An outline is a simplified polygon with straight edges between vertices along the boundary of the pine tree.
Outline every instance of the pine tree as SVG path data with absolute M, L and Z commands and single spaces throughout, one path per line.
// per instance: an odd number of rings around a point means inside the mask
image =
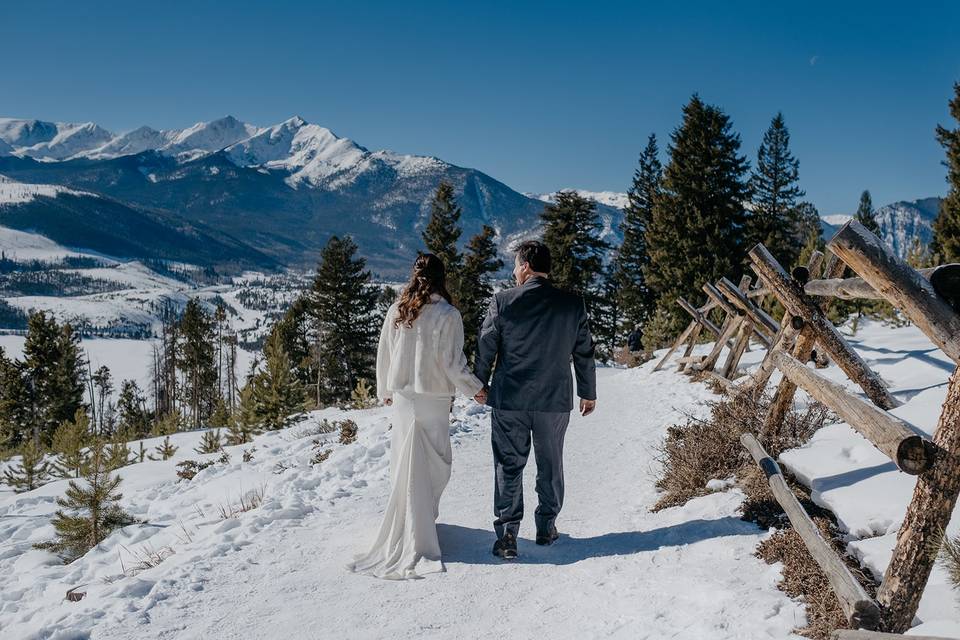
M 183 418 L 181 413 L 177 410 L 173 410 L 155 421 L 151 430 L 150 435 L 155 436 L 159 436 L 170 435 L 180 430 L 183 425 Z
M 459 300 L 460 287 L 459 282 L 462 257 L 458 250 L 457 243 L 462 232 L 458 224 L 463 210 L 456 204 L 454 187 L 446 180 L 440 182 L 431 203 L 431 214 L 427 225 L 422 233 L 422 237 L 427 250 L 440 258 L 446 268 L 448 288 L 455 300 Z
M 695 94 L 683 109 L 683 122 L 671 135 L 670 160 L 665 169 L 660 192 L 654 200 L 653 214 L 645 234 L 645 239 L 650 261 L 644 272 L 646 283 L 657 295 L 657 322 L 644 333 L 645 347 L 654 349 L 676 336 L 689 320 L 675 301 L 680 296 L 693 300 L 702 296 L 701 287 L 704 281 L 714 282 L 721 277 L 739 278 L 746 250 L 741 239 L 746 219 L 743 203 L 748 200 L 749 190 L 744 178 L 749 166 L 745 158 L 739 154 L 741 138 L 731 130 L 730 119 L 719 108 L 705 104 Z
M 62 478 L 79 478 L 83 473 L 89 458 L 89 453 L 86 449 L 89 443 L 90 433 L 90 422 L 86 411 L 81 408 L 76 412 L 73 420 L 63 422 L 54 434 L 52 450 L 58 455 L 58 460 L 54 463 L 53 470 L 54 474 Z
M 646 230 L 652 217 L 653 202 L 659 192 L 663 169 L 659 159 L 659 151 L 655 135 L 651 134 L 640 156 L 639 165 L 634 174 L 632 186 L 628 192 L 628 202 L 621 227 L 623 241 L 617 253 L 616 264 L 616 277 L 619 290 L 617 303 L 623 320 L 623 327 L 619 330 L 624 334 L 644 325 L 651 315 L 655 301 L 652 293 L 645 281 L 644 270 L 649 261 L 645 239 Z
M 119 488 L 121 481 L 120 476 L 111 476 L 111 470 L 107 462 L 107 454 L 97 445 L 92 453 L 90 463 L 83 476 L 84 486 L 71 479 L 64 497 L 57 499 L 59 508 L 52 521 L 57 534 L 57 539 L 36 546 L 62 555 L 68 564 L 105 540 L 113 530 L 134 523 L 134 519 L 122 510 L 118 503 L 122 497 Z
M 250 393 L 244 396 L 242 404 L 248 421 L 267 430 L 277 430 L 287 427 L 301 419 L 304 407 L 304 394 L 301 386 L 292 372 L 292 367 L 278 334 L 271 334 L 264 348 L 265 356 L 264 367 L 256 373 L 248 384 L 251 389 Z
M 503 268 L 503 261 L 499 258 L 497 246 L 495 242 L 496 232 L 491 226 L 484 225 L 481 232 L 471 238 L 467 245 L 461 276 L 461 291 L 458 305 L 462 315 L 464 331 L 464 350 L 469 360 L 473 358 L 477 345 L 477 338 L 489 301 L 493 294 L 491 276 Z
M 855 215 L 856 220 L 876 235 L 880 235 L 880 227 L 875 218 L 871 195 L 868 190 L 864 190 L 861 195 L 857 211 Z
M 32 439 L 35 416 L 34 398 L 27 380 L 23 363 L 8 359 L 0 346 L 0 448 L 9 449 L 17 449 L 25 439 Z
M 212 412 L 216 398 L 220 395 L 217 386 L 218 377 L 215 358 L 215 341 L 214 322 L 211 314 L 207 313 L 196 299 L 191 299 L 187 304 L 179 324 L 181 339 L 178 356 L 178 363 L 184 375 L 183 394 L 189 410 L 189 417 L 192 428 L 200 428 Z
M 32 439 L 26 439 L 19 451 L 20 459 L 16 466 L 12 465 L 4 471 L 4 482 L 13 488 L 18 493 L 29 491 L 37 488 L 47 481 L 49 473 L 49 465 L 43 460 L 44 456 L 43 450 L 36 446 Z
M 107 410 L 106 404 L 114 389 L 112 378 L 109 368 L 105 366 L 101 366 L 91 375 L 91 381 L 95 390 L 95 394 L 96 410 L 95 414 L 97 419 L 94 432 L 98 437 L 110 434 L 106 428 L 107 418 L 106 416 Z
M 198 454 L 210 454 L 215 453 L 221 450 L 223 445 L 221 438 L 221 434 L 219 429 L 212 429 L 205 431 L 202 437 L 199 446 L 194 449 Z
M 84 390 L 83 375 L 84 363 L 79 346 L 79 340 L 69 324 L 59 325 L 42 311 L 32 314 L 28 322 L 28 331 L 24 347 L 24 373 L 27 386 L 33 399 L 34 423 L 34 436 L 42 446 L 50 446 L 53 433 L 62 422 L 73 418 L 77 409 L 82 406 Z
M 146 407 L 146 398 L 136 382 L 128 379 L 122 382 L 117 404 L 118 420 L 118 426 L 120 430 L 141 437 L 145 436 L 149 431 L 149 417 Z
M 171 443 L 169 435 L 167 435 L 161 443 L 161 444 L 155 447 L 155 451 L 158 457 L 148 456 L 151 460 L 167 460 L 173 457 L 178 449 L 179 448 Z
M 947 168 L 947 181 L 950 186 L 947 196 L 941 201 L 939 213 L 933 225 L 932 251 L 935 256 L 934 261 L 940 263 L 953 263 L 960 262 L 960 127 L 951 130 L 939 125 L 936 130 L 937 139 L 946 152 L 944 164 Z M 960 122 L 960 82 L 954 84 L 954 97 L 949 103 L 950 114 L 953 119 Z
M 553 203 L 548 203 L 541 214 L 543 226 L 543 242 L 549 248 L 552 258 L 552 268 L 550 277 L 556 286 L 588 296 L 602 271 L 604 253 L 610 246 L 600 237 L 603 227 L 594 202 L 585 198 L 575 191 L 569 190 L 557 192 Z
M 126 435 L 118 429 L 113 435 L 110 441 L 110 445 L 106 452 L 107 457 L 106 462 L 108 469 L 114 470 L 130 464 L 130 457 L 132 454 L 127 442 Z
M 367 409 L 377 406 L 378 402 L 374 395 L 374 391 L 365 378 L 361 378 L 354 389 L 351 394 L 350 406 L 354 409 Z
M 208 422 L 211 427 L 222 428 L 227 428 L 233 421 L 233 417 L 230 412 L 224 399 L 221 396 L 218 400 Z
M 260 432 L 258 428 L 254 402 L 252 398 L 253 392 L 253 386 L 249 383 L 240 391 L 240 401 L 238 415 L 227 428 L 226 445 L 234 446 L 248 443 L 252 441 L 253 436 Z
M 934 266 L 932 256 L 928 245 L 924 244 L 919 236 L 914 236 L 912 240 L 906 256 L 906 260 L 909 265 L 915 269 L 921 269 Z
M 622 322 L 618 292 L 620 284 L 615 266 L 611 264 L 604 269 L 598 284 L 594 292 L 591 319 L 591 332 L 598 346 L 597 356 L 602 360 L 607 361 L 613 357 L 617 347 L 622 343 L 620 329 Z
M 799 254 L 794 263 L 786 266 L 806 266 L 814 251 L 825 251 L 825 244 L 822 234 L 822 227 L 818 211 L 812 203 L 802 201 L 796 208 L 799 236 L 804 240 Z
M 316 384 L 317 376 L 316 339 L 314 321 L 311 316 L 310 296 L 300 296 L 294 300 L 281 319 L 277 321 L 271 329 L 271 333 L 278 333 L 293 366 L 295 374 L 302 385 L 306 388 Z
M 317 369 L 315 384 L 315 397 L 317 406 L 348 401 L 351 392 L 360 378 L 372 379 L 379 326 L 375 323 L 379 289 L 371 284 L 371 274 L 365 268 L 365 259 L 356 256 L 357 247 L 350 237 L 341 238 L 333 236 L 323 250 L 310 295 L 309 308 L 314 320 L 317 343 L 314 353 Z
M 804 194 L 797 184 L 799 177 L 799 162 L 791 153 L 789 147 L 790 136 L 782 115 L 778 113 L 773 119 L 758 150 L 757 164 L 750 180 L 753 206 L 748 218 L 749 246 L 760 242 L 774 255 L 781 264 L 790 267 L 796 263 L 804 240 L 800 227 L 797 208 L 798 201 Z

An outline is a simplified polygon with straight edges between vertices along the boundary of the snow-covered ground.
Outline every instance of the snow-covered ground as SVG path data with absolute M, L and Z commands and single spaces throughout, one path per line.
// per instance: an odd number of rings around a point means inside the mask
M 791 630 L 804 623 L 803 607 L 775 589 L 780 570 L 752 556 L 757 543 L 769 534 L 737 517 L 742 494 L 734 487 L 655 514 L 656 445 L 668 427 L 686 413 L 702 414 L 713 393 L 670 370 L 653 373 L 651 363 L 634 370 L 600 369 L 598 411 L 585 419 L 574 415 L 566 441 L 567 498 L 559 523 L 563 535 L 556 547 L 535 547 L 530 512 L 521 532 L 520 560 L 506 565 L 490 555 L 492 478 L 488 411 L 458 399 L 451 426 L 454 449 L 453 477 L 441 503 L 440 532 L 447 572 L 414 582 L 388 582 L 349 574 L 342 566 L 371 541 L 386 503 L 390 446 L 389 409 L 348 412 L 359 425 L 359 441 L 341 446 L 329 435 L 331 458 L 314 467 L 310 427 L 322 418 L 345 417 L 337 409 L 314 413 L 301 425 L 257 437 L 253 461 L 242 463 L 240 447 L 230 448 L 231 462 L 212 466 L 189 482 L 176 482 L 174 466 L 179 460 L 209 458 L 192 452 L 200 433 L 174 435 L 180 450 L 171 461 L 142 463 L 122 468 L 124 506 L 147 524 L 126 527 L 75 563 L 66 566 L 30 545 L 53 535 L 48 519 L 66 483 L 60 480 L 23 495 L 0 490 L 0 627 L 4 638 L 415 638 L 427 637 L 686 638 L 793 638 Z M 890 547 L 884 542 L 905 510 L 914 479 L 891 471 L 865 441 L 844 425 L 826 427 L 808 446 L 784 455 L 783 463 L 814 486 L 815 498 L 834 509 L 854 540 L 879 532 L 886 536 L 853 543 L 870 565 L 882 570 Z M 853 340 L 867 360 L 907 403 L 896 412 L 929 432 L 937 416 L 950 363 L 913 328 L 894 329 L 868 324 Z M 938 570 L 924 599 L 915 633 L 959 635 L 960 613 Z M 262 489 L 264 505 L 233 518 L 221 519 L 218 510 Z M 127 576 L 137 553 L 151 550 L 171 555 L 159 565 Z M 65 602 L 65 591 L 80 584 L 88 595 L 79 602 Z M 534 464 L 531 459 L 524 490 L 532 512 Z M 754 366 L 763 354 L 754 350 L 744 361 Z

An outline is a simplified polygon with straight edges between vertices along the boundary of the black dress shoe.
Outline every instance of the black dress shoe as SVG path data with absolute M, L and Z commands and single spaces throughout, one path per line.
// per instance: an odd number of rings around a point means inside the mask
M 551 527 L 547 533 L 538 533 L 536 537 L 536 545 L 547 546 L 551 545 L 560 537 L 556 527 Z
M 493 548 L 493 554 L 503 559 L 510 560 L 518 558 L 516 537 L 508 531 L 504 536 L 496 541 Z

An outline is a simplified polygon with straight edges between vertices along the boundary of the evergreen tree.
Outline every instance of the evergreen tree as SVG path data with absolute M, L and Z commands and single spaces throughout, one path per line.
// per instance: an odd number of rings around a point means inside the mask
M 187 304 L 179 324 L 181 338 L 178 363 L 183 372 L 183 394 L 189 410 L 191 428 L 200 428 L 212 412 L 216 399 L 220 395 L 217 386 L 218 377 L 215 358 L 215 339 L 214 322 L 212 316 L 204 310 L 196 299 L 191 299 Z
M 593 296 L 593 305 L 591 321 L 591 331 L 598 346 L 597 355 L 600 359 L 605 361 L 610 359 L 614 356 L 616 349 L 622 342 L 620 329 L 622 321 L 620 303 L 618 273 L 614 264 L 609 264 L 603 271 Z
M 791 153 L 789 147 L 789 133 L 780 112 L 773 119 L 758 150 L 757 164 L 750 180 L 753 207 L 748 219 L 749 246 L 762 242 L 780 263 L 788 268 L 796 263 L 804 240 L 798 219 L 797 202 L 805 193 L 798 187 L 799 171 L 799 162 Z
M 301 386 L 292 372 L 292 367 L 278 334 L 273 333 L 265 345 L 265 366 L 255 374 L 248 384 L 250 392 L 242 395 L 241 410 L 247 423 L 269 430 L 277 430 L 287 427 L 301 419 L 304 407 L 304 394 Z
M 373 379 L 377 337 L 379 333 L 376 315 L 378 288 L 371 285 L 370 272 L 365 269 L 365 259 L 356 256 L 357 247 L 350 237 L 341 238 L 333 236 L 323 250 L 311 292 L 309 305 L 316 327 L 317 344 L 314 352 L 317 365 L 317 375 L 315 383 L 315 398 L 318 406 L 349 400 L 352 391 L 360 378 Z
M 110 445 L 106 452 L 106 464 L 109 470 L 114 470 L 125 466 L 131 462 L 130 457 L 132 453 L 127 442 L 126 435 L 118 429 L 113 435 L 110 441 Z
M 632 185 L 628 192 L 628 202 L 621 227 L 623 241 L 618 251 L 616 261 L 616 278 L 619 289 L 617 302 L 623 319 L 622 333 L 628 333 L 636 327 L 643 326 L 652 312 L 655 300 L 644 279 L 644 270 L 649 261 L 645 239 L 646 230 L 652 217 L 653 202 L 659 192 L 663 169 L 659 159 L 659 152 L 655 135 L 651 134 L 639 160 L 639 166 L 634 174 Z
M 167 460 L 173 457 L 178 449 L 179 448 L 171 443 L 169 435 L 167 435 L 161 443 L 161 444 L 155 447 L 155 451 L 158 457 L 148 456 L 151 460 Z
M 960 262 L 960 127 L 951 129 L 938 125 L 936 132 L 937 139 L 946 152 L 944 164 L 947 168 L 947 181 L 950 186 L 947 196 L 941 201 L 939 213 L 933 225 L 933 234 L 932 251 L 935 256 L 934 261 L 940 263 L 953 263 Z M 954 97 L 949 103 L 950 114 L 953 119 L 960 122 L 960 82 L 954 84 Z
M 64 497 L 57 499 L 59 508 L 52 521 L 57 534 L 57 539 L 36 546 L 62 555 L 68 563 L 80 557 L 103 541 L 113 530 L 134 523 L 134 519 L 123 511 L 118 503 L 122 496 L 119 490 L 121 480 L 119 476 L 111 476 L 111 470 L 107 462 L 107 454 L 98 445 L 92 452 L 90 463 L 83 476 L 84 486 L 71 479 Z
M 219 429 L 209 429 L 203 435 L 199 447 L 193 449 L 200 454 L 211 454 L 220 451 L 222 448 L 221 434 Z
M 95 434 L 99 436 L 109 435 L 109 431 L 106 427 L 108 421 L 106 415 L 108 412 L 107 402 L 114 389 L 112 378 L 109 368 L 105 366 L 101 366 L 91 375 L 91 381 L 95 390 L 96 415 L 97 423 L 95 426 Z
M 54 463 L 53 470 L 54 474 L 62 478 L 79 478 L 83 473 L 89 458 L 89 453 L 86 449 L 89 443 L 90 433 L 90 422 L 86 411 L 81 408 L 76 412 L 73 420 L 63 422 L 54 434 L 52 450 L 58 455 L 58 460 Z
M 657 348 L 678 334 L 689 320 L 676 303 L 678 296 L 694 299 L 700 297 L 703 281 L 715 281 L 721 277 L 739 278 L 745 255 L 741 234 L 746 220 L 744 206 L 750 192 L 744 178 L 749 166 L 744 156 L 739 155 L 740 137 L 731 130 L 730 118 L 717 107 L 706 104 L 695 94 L 683 109 L 683 122 L 671 135 L 670 160 L 664 171 L 660 192 L 654 200 L 653 214 L 645 234 L 649 262 L 644 272 L 646 283 L 657 295 L 658 321 L 644 332 L 645 347 L 652 349 Z
M 294 367 L 295 374 L 303 387 L 307 388 L 316 384 L 317 374 L 316 341 L 314 322 L 311 316 L 310 296 L 301 296 L 294 300 L 281 319 L 272 326 L 271 333 L 278 333 L 284 348 Z
M 27 381 L 23 363 L 8 359 L 0 346 L 0 448 L 17 449 L 25 439 L 32 439 L 35 411 L 33 395 Z
M 20 459 L 16 465 L 10 465 L 4 472 L 4 482 L 18 493 L 29 491 L 37 488 L 47 481 L 49 473 L 49 466 L 44 460 L 44 451 L 35 444 L 32 439 L 26 439 L 19 451 Z
M 543 243 L 549 248 L 552 258 L 552 268 L 550 277 L 556 286 L 589 296 L 602 270 L 604 253 L 610 246 L 600 238 L 603 228 L 594 202 L 585 198 L 575 191 L 569 190 L 557 192 L 553 203 L 548 203 L 541 214 L 543 226 Z
M 459 300 L 460 287 L 459 282 L 462 257 L 457 248 L 457 243 L 462 232 L 458 224 L 463 210 L 456 204 L 454 189 L 451 183 L 444 180 L 440 182 L 431 203 L 431 214 L 427 225 L 422 233 L 422 237 L 427 250 L 441 259 L 446 268 L 448 288 L 455 301 Z
M 233 418 L 226 404 L 225 400 L 222 397 L 217 400 L 214 410 L 209 419 L 209 423 L 211 427 L 222 428 L 226 428 L 233 422 Z
M 155 421 L 151 431 L 151 435 L 158 436 L 170 435 L 180 430 L 183 425 L 183 421 L 182 414 L 177 410 L 173 410 Z
M 921 241 L 920 236 L 914 236 L 907 254 L 906 259 L 907 263 L 912 267 L 916 269 L 921 269 L 934 266 L 932 256 L 929 247 Z
M 240 392 L 240 404 L 237 418 L 227 427 L 226 443 L 230 446 L 234 446 L 248 443 L 252 441 L 253 436 L 259 433 L 255 408 L 255 404 L 252 398 L 254 388 L 249 382 Z
M 496 232 L 491 226 L 483 225 L 481 232 L 471 238 L 467 245 L 461 276 L 461 291 L 458 305 L 463 318 L 464 336 L 464 350 L 468 359 L 473 359 L 477 346 L 477 338 L 489 301 L 493 294 L 491 276 L 503 267 L 503 261 L 499 258 L 497 246 L 495 242 Z
M 42 446 L 50 446 L 53 433 L 63 421 L 72 419 L 82 405 L 84 391 L 83 374 L 84 361 L 79 348 L 79 340 L 69 324 L 59 325 L 42 311 L 32 314 L 28 323 L 28 331 L 24 347 L 24 372 L 26 383 L 33 400 L 34 436 Z
M 117 405 L 118 419 L 118 426 L 120 430 L 141 437 L 145 436 L 149 431 L 149 417 L 146 407 L 146 399 L 136 381 L 127 379 L 122 382 Z
M 855 215 L 855 219 L 872 232 L 879 236 L 880 232 L 880 227 L 875 218 L 871 195 L 868 190 L 864 190 L 861 195 L 857 211 Z
M 798 256 L 793 263 L 783 266 L 806 266 L 814 251 L 825 251 L 825 244 L 822 234 L 822 227 L 818 211 L 812 203 L 802 201 L 796 208 L 798 223 L 799 235 L 804 240 Z

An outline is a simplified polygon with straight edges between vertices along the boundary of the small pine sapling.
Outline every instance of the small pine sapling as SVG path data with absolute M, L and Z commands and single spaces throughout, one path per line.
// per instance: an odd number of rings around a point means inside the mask
M 49 465 L 44 460 L 44 451 L 35 445 L 32 439 L 28 439 L 19 450 L 20 460 L 16 465 L 12 465 L 4 471 L 4 482 L 13 488 L 16 493 L 26 492 L 37 488 L 47 481 L 49 473 Z
M 53 474 L 61 478 L 78 478 L 83 474 L 85 466 L 89 458 L 89 453 L 86 449 L 88 444 L 89 428 L 89 419 L 86 412 L 83 408 L 78 408 L 72 421 L 65 421 L 58 427 L 53 436 L 52 449 L 59 456 L 53 467 Z
M 113 530 L 137 522 L 117 504 L 123 495 L 118 491 L 122 479 L 118 476 L 112 476 L 107 461 L 107 455 L 102 446 L 98 444 L 93 447 L 90 461 L 83 475 L 85 487 L 71 480 L 63 498 L 56 499 L 59 508 L 52 521 L 58 536 L 55 540 L 37 544 L 35 548 L 46 549 L 61 555 L 66 563 L 72 562 L 102 542 Z
M 178 448 L 171 443 L 169 435 L 164 438 L 164 440 L 154 449 L 159 457 L 147 456 L 152 460 L 168 460 L 175 454 Z
M 218 452 L 222 449 L 222 441 L 220 431 L 220 429 L 211 429 L 204 433 L 199 446 L 193 450 L 200 454 L 210 454 Z

